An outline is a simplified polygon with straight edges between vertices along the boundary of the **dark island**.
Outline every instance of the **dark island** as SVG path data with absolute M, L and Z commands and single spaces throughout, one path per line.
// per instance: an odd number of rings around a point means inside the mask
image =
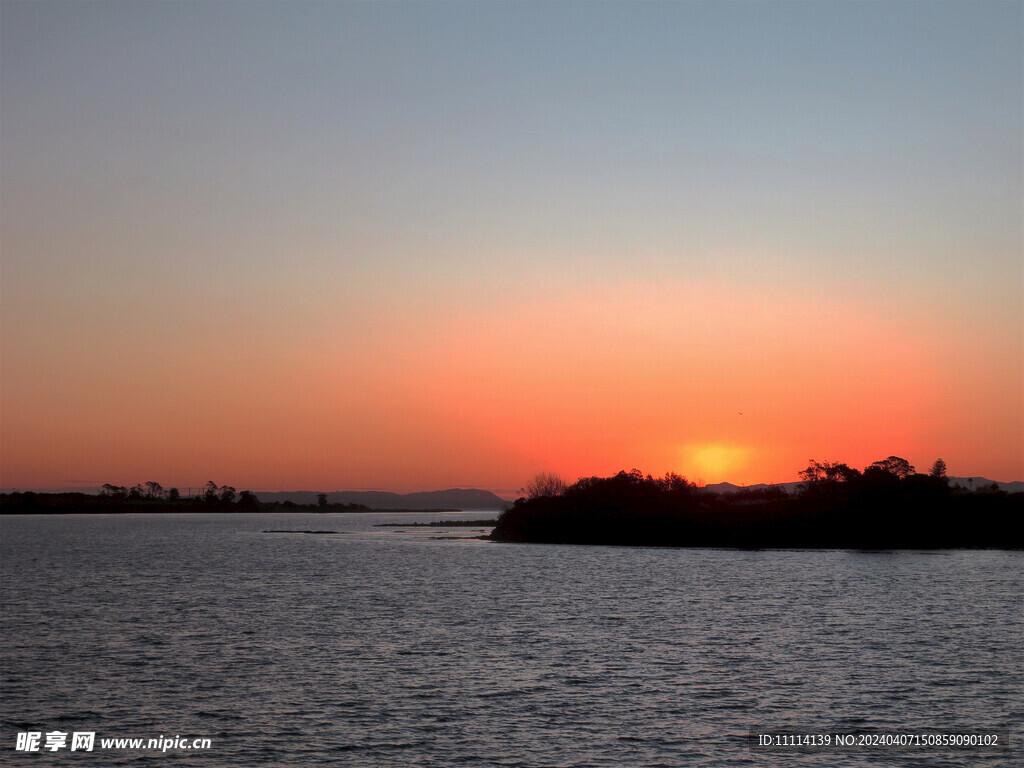
M 803 482 L 792 495 L 778 486 L 726 494 L 712 494 L 672 473 L 658 479 L 635 470 L 606 478 L 588 477 L 566 487 L 547 476 L 500 516 L 491 537 L 494 541 L 677 547 L 772 548 L 919 549 L 979 548 L 1024 549 L 1024 493 L 1007 493 L 993 487 L 971 490 L 951 485 L 945 475 L 945 463 L 937 461 L 930 474 L 918 474 L 906 460 L 893 456 L 869 466 L 862 472 L 839 463 L 813 463 L 799 474 Z

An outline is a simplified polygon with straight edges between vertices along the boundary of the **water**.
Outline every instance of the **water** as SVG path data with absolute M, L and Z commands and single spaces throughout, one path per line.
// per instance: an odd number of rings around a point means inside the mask
M 2 517 L 2 693 L 0 761 L 4 765 L 132 765 L 162 760 L 175 766 L 648 766 L 821 765 L 1011 766 L 1021 764 L 1023 742 L 1024 558 L 1018 551 L 902 552 L 684 550 L 500 544 L 460 538 L 480 531 L 373 528 L 373 523 L 437 519 L 440 515 L 203 515 Z M 750 751 L 744 737 L 752 730 L 781 728 L 818 732 L 999 729 L 1012 731 L 1012 751 L 944 750 L 764 754 Z M 13 752 L 18 731 L 96 731 L 97 751 Z M 99 751 L 100 737 L 211 738 L 210 750 L 175 750 L 164 759 L 144 750 Z M 265 534 L 272 528 L 348 531 L 342 535 Z M 480 512 L 444 517 L 489 518 Z

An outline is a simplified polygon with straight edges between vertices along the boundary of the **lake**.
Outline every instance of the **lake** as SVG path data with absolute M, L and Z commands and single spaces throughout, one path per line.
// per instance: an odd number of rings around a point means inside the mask
M 0 567 L 2 571 L 2 761 L 4 765 L 153 765 L 153 749 L 100 747 L 105 738 L 210 739 L 209 749 L 170 748 L 166 764 L 177 766 L 684 766 L 823 765 L 1011 766 L 1021 764 L 1024 735 L 1024 553 L 1001 551 L 753 551 L 498 544 L 469 538 L 484 530 L 375 528 L 378 523 L 491 518 L 492 512 L 455 514 L 125 515 L 0 517 Z M 1010 750 L 939 747 L 762 752 L 750 749 L 749 733 L 782 729 L 804 733 L 1010 732 Z M 69 733 L 66 748 L 15 751 L 22 732 Z M 96 733 L 94 751 L 70 750 L 73 732 Z M 332 530 L 334 534 L 262 533 L 267 529 Z

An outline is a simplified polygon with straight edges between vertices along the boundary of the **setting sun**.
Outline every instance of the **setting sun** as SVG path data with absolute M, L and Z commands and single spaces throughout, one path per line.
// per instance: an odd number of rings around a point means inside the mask
M 682 464 L 689 476 L 709 482 L 719 482 L 728 480 L 744 469 L 752 452 L 748 448 L 722 443 L 707 443 L 686 446 L 682 452 Z

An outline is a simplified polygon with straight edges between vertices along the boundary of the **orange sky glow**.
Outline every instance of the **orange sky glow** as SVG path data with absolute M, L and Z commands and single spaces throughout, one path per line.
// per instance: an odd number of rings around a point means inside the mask
M 857 468 L 896 452 L 925 470 L 941 454 L 954 474 L 1014 477 L 1022 455 L 1021 404 L 1009 383 L 1021 374 L 1013 361 L 989 362 L 962 337 L 936 336 L 867 302 L 825 302 L 779 289 L 691 281 L 647 286 L 591 286 L 426 316 L 419 306 L 393 310 L 364 326 L 373 332 L 353 338 L 345 314 L 297 347 L 265 347 L 267 336 L 229 325 L 200 348 L 169 339 L 160 360 L 110 353 L 97 365 L 97 345 L 65 340 L 61 356 L 27 355 L 33 365 L 6 373 L 4 396 L 21 404 L 4 415 L 4 432 L 6 485 L 56 487 L 72 481 L 129 484 L 151 478 L 168 485 L 196 486 L 208 479 L 259 489 L 379 487 L 407 490 L 473 484 L 511 494 L 537 471 L 555 471 L 570 479 L 635 467 L 658 475 L 673 470 L 695 481 L 744 483 L 792 481 L 809 459 L 846 461 Z

